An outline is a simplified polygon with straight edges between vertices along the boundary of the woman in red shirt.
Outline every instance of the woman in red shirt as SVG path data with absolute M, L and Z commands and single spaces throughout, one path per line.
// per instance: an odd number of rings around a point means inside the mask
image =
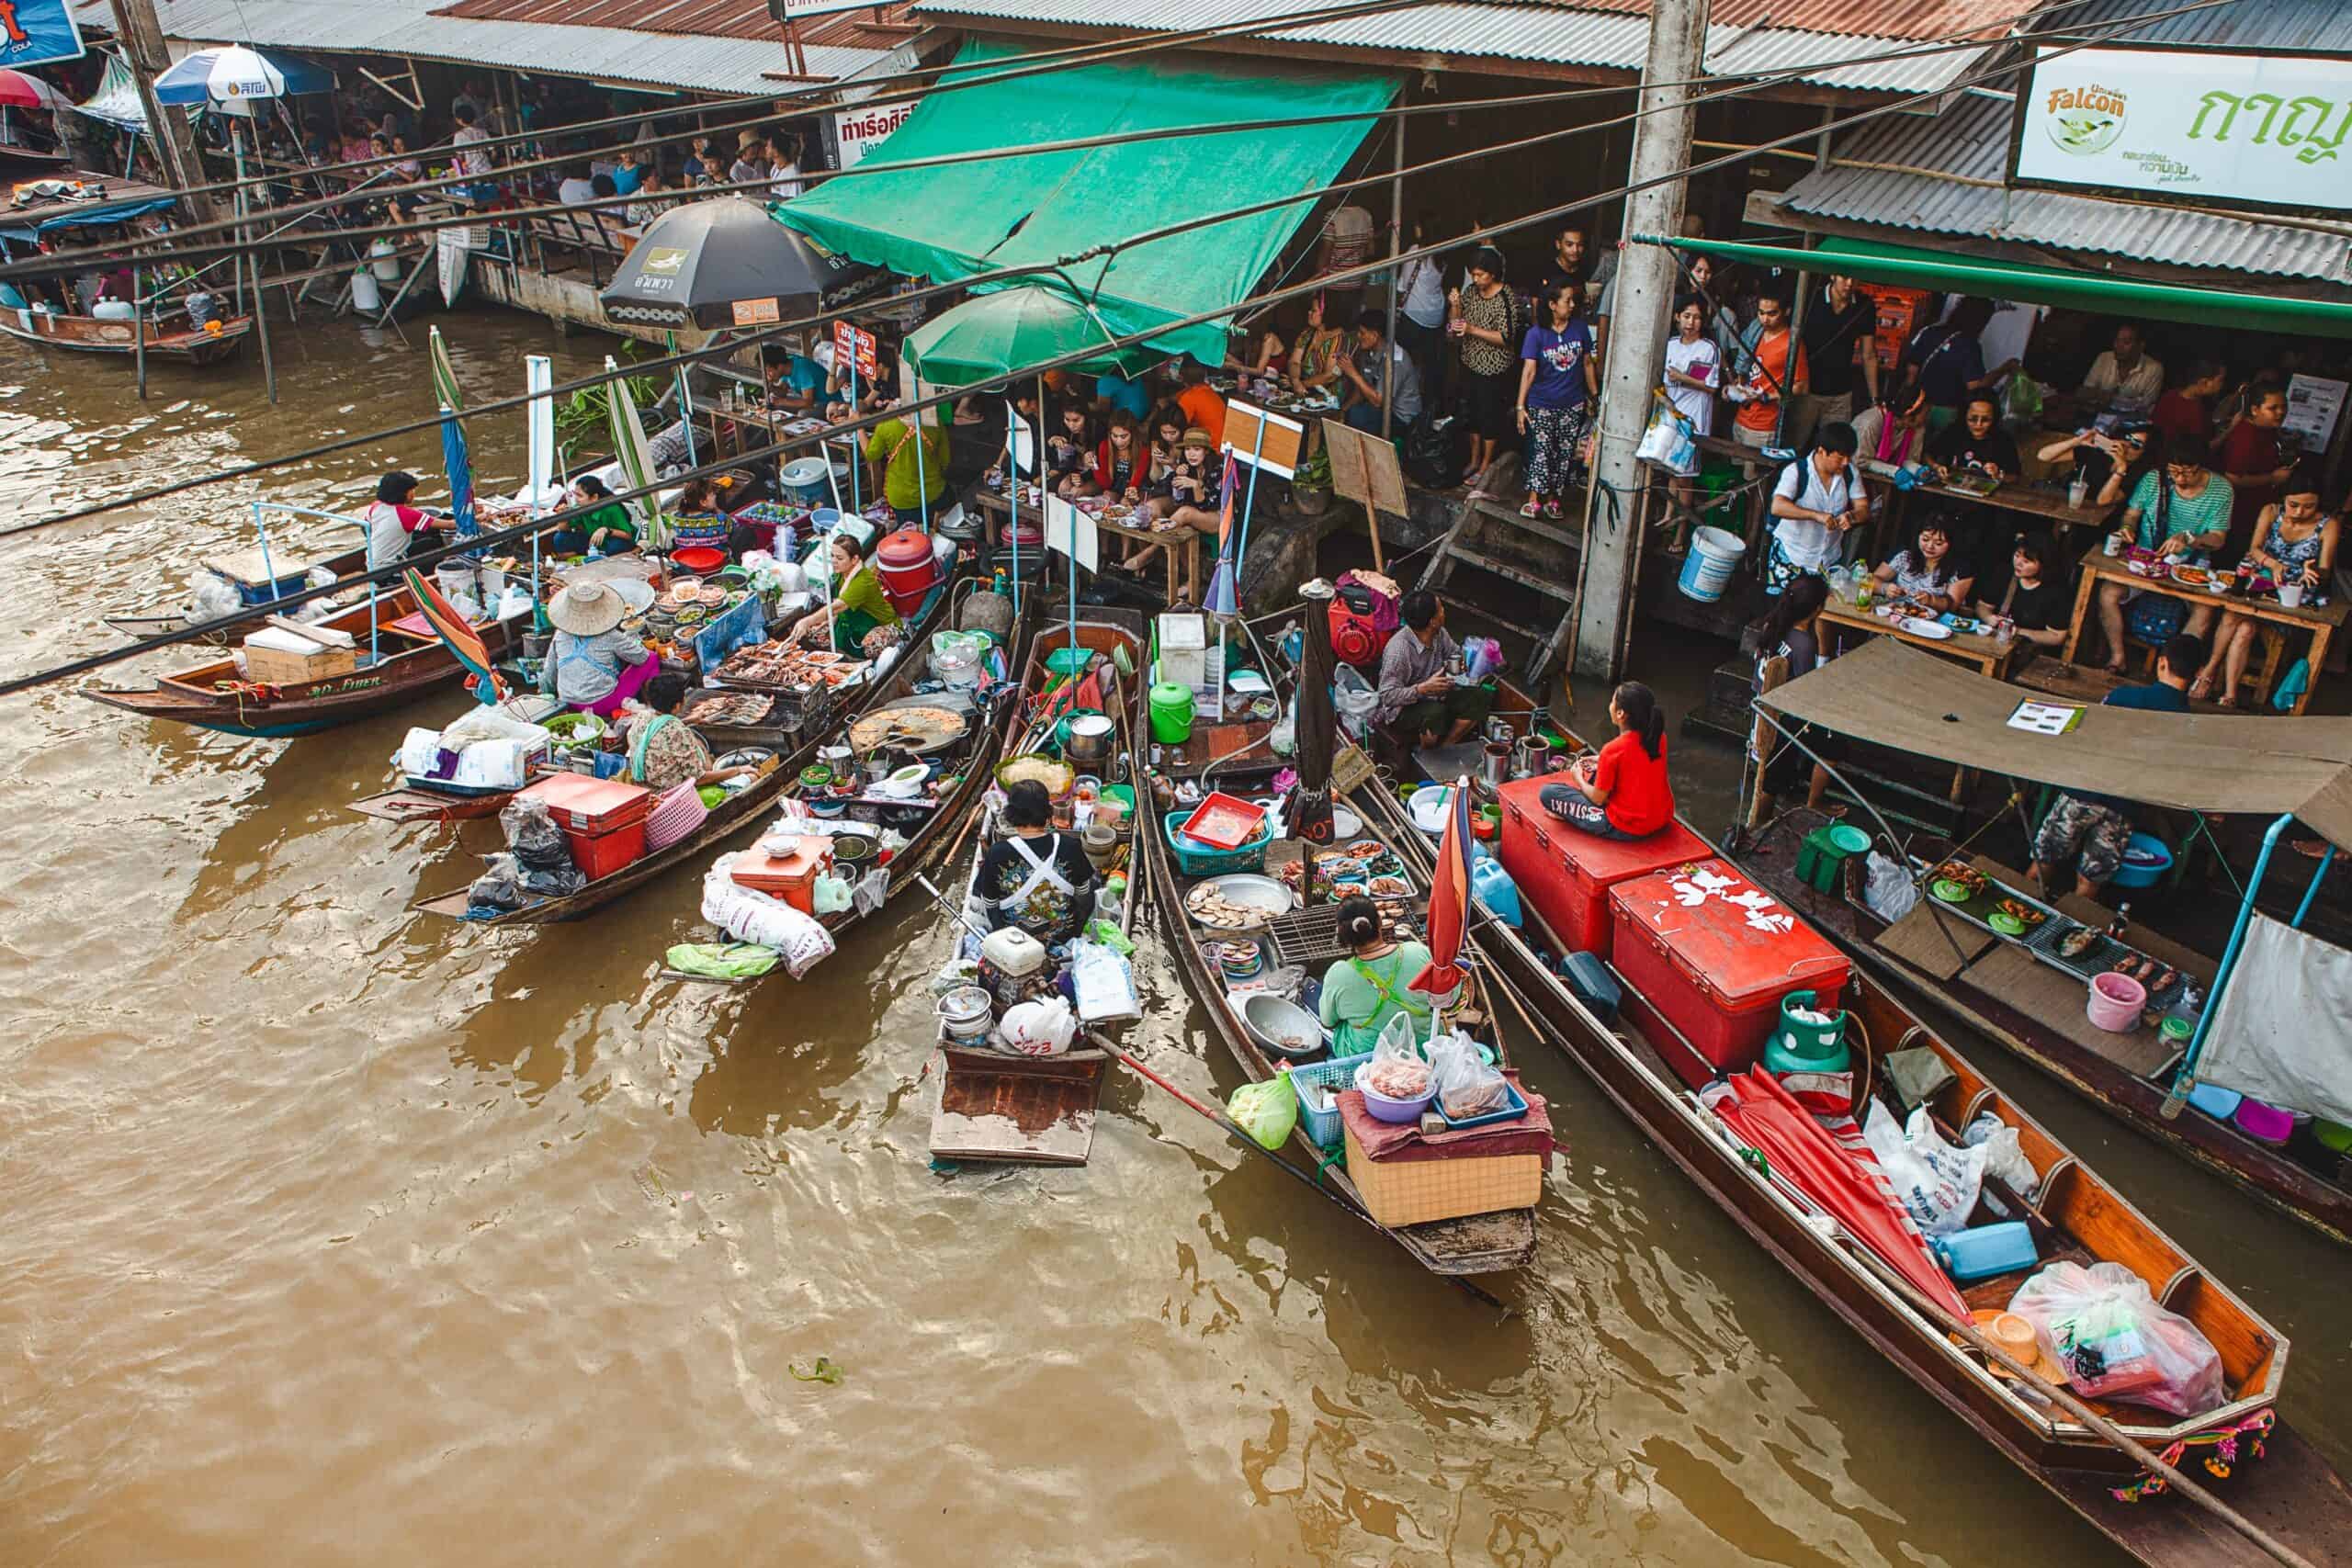
M 1639 682 L 1627 682 L 1613 692 L 1609 712 L 1620 733 L 1601 749 L 1595 762 L 1578 764 L 1566 773 L 1566 783 L 1548 785 L 1539 796 L 1547 811 L 1582 831 L 1617 840 L 1637 840 L 1658 832 L 1674 819 L 1674 801 L 1666 761 L 1665 719 L 1650 689 Z

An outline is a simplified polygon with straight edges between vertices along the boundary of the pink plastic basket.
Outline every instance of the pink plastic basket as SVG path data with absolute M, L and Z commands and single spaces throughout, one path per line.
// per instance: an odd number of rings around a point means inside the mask
M 2148 995 L 2143 985 L 2127 975 L 2109 971 L 2094 976 L 2088 988 L 2086 1011 L 2090 1021 L 2100 1030 L 2125 1034 L 2138 1029 Z

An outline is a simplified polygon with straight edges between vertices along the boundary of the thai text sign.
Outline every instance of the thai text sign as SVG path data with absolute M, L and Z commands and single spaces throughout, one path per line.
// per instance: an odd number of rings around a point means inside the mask
M 68 0 L 0 0 L 0 67 L 12 67 L 77 59 L 85 49 Z
M 916 101 L 901 101 L 838 111 L 834 118 L 841 169 L 852 168 L 903 122 L 916 107 Z
M 2352 204 L 2352 150 L 2345 146 L 2352 126 L 2352 62 L 2330 57 L 2093 47 L 2037 61 L 2019 96 L 2011 175 L 2017 185 L 2120 191 L 2184 204 L 2312 210 Z

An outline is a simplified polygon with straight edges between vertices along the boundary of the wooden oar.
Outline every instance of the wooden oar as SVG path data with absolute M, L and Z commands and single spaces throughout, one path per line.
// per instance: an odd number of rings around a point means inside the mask
M 1094 1031 L 1088 1031 L 1089 1040 L 1136 1073 L 1165 1091 L 1221 1129 L 1244 1146 L 1368 1226 L 1395 1240 L 1393 1233 L 1335 1190 L 1267 1149 L 1227 1116 L 1189 1095 L 1145 1066 L 1140 1061 Z M 1464 1276 L 1446 1274 L 1438 1276 L 1510 1319 L 1516 1310 Z

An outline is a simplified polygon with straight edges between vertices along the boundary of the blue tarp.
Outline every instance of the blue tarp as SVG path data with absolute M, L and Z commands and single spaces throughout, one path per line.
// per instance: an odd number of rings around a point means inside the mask
M 46 233 L 68 228 L 120 223 L 153 212 L 170 210 L 175 204 L 176 197 L 167 196 L 109 203 L 96 203 L 56 212 L 34 224 L 11 224 L 4 212 L 0 212 L 0 239 L 30 242 Z

